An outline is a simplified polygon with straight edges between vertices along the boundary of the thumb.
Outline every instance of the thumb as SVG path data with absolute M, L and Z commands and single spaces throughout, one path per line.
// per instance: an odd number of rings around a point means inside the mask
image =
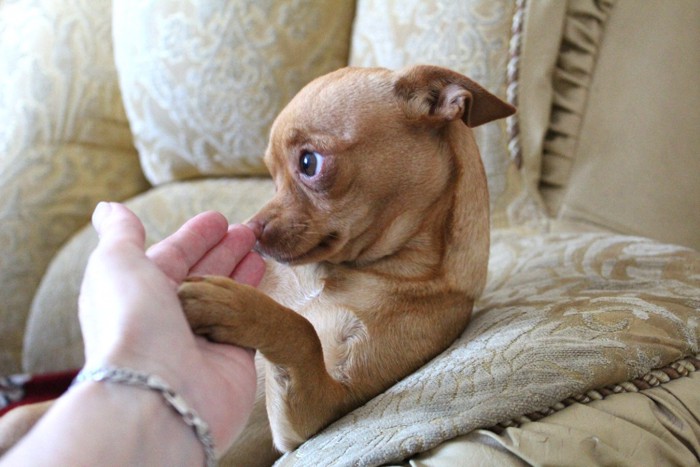
M 100 246 L 113 245 L 123 243 L 129 243 L 137 247 L 143 251 L 145 244 L 145 230 L 143 224 L 136 215 L 122 204 L 111 202 L 99 202 L 92 215 L 92 223 L 100 239 Z

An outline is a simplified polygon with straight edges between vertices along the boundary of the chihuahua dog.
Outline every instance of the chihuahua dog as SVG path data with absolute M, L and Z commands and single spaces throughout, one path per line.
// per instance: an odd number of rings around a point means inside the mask
M 513 114 L 515 109 L 461 74 L 434 66 L 418 66 L 397 72 L 381 69 L 345 68 L 316 79 L 299 92 L 274 122 L 265 158 L 278 192 L 248 223 L 258 235 L 257 250 L 276 261 L 258 290 L 222 277 L 191 278 L 178 291 L 192 330 L 210 339 L 257 349 L 264 362 L 264 397 L 272 440 L 279 451 L 290 451 L 323 428 L 419 368 L 451 344 L 465 330 L 474 303 L 485 285 L 489 248 L 489 205 L 486 176 L 471 128 Z M 262 460 L 260 445 L 244 446 L 261 433 L 259 427 L 245 433 L 232 454 L 233 462 L 248 465 L 253 459 Z M 261 399 L 251 423 L 266 425 Z
M 489 202 L 485 173 L 471 128 L 513 114 L 515 109 L 460 73 L 433 66 L 417 66 L 402 70 L 345 68 L 316 79 L 299 92 L 274 122 L 265 158 L 278 192 L 248 223 L 258 238 L 257 250 L 273 261 L 259 290 L 221 277 L 189 277 L 178 290 L 182 305 L 193 331 L 214 341 L 257 349 L 260 374 L 265 379 L 248 425 L 223 462 L 227 464 L 250 465 L 271 464 L 280 452 L 292 450 L 321 429 L 410 374 L 448 347 L 466 328 L 474 303 L 485 285 L 489 248 Z

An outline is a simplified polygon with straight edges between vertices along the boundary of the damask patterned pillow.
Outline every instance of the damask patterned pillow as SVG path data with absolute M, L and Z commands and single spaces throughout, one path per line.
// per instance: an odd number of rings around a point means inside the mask
M 0 375 L 20 371 L 20 359 L 25 320 L 37 286 L 53 254 L 66 239 L 88 221 L 95 204 L 102 199 L 124 199 L 144 190 L 148 185 L 142 174 L 121 101 L 111 43 L 111 0 L 4 0 L 0 5 Z
M 145 174 L 152 183 L 157 184 L 199 176 L 258 175 L 267 173 L 262 161 L 270 125 L 277 114 L 301 87 L 317 76 L 346 65 L 354 4 L 353 0 L 340 0 L 332 2 L 255 0 L 199 2 L 194 0 L 123 0 L 115 3 L 114 16 L 115 53 L 125 104 Z
M 514 0 L 465 0 L 457 2 L 444 0 L 359 0 L 352 40 L 350 64 L 357 66 L 380 66 L 395 69 L 415 64 L 426 63 L 448 67 L 469 76 L 490 91 L 506 100 L 509 60 L 512 55 L 517 59 L 523 10 Z M 506 120 L 501 120 L 476 129 L 475 133 L 482 155 L 489 182 L 492 210 L 492 224 L 496 226 L 530 223 L 537 224 L 544 216 L 536 185 L 539 175 L 539 160 L 522 161 L 515 141 L 511 141 L 510 150 Z M 511 75 L 511 84 L 514 90 L 517 76 Z M 513 59 L 510 66 L 517 67 L 518 61 Z M 537 173 L 524 174 L 527 169 Z M 515 40 L 511 43 L 515 30 Z

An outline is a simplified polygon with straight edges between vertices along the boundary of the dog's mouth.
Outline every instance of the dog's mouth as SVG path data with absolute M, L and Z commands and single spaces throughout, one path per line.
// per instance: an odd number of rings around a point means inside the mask
M 309 248 L 299 253 L 286 248 L 281 248 L 270 245 L 265 245 L 258 242 L 255 249 L 260 253 L 266 256 L 270 257 L 279 262 L 292 265 L 296 265 L 323 261 L 339 250 L 341 242 L 340 234 L 337 232 L 333 232 L 322 237 L 320 241 Z

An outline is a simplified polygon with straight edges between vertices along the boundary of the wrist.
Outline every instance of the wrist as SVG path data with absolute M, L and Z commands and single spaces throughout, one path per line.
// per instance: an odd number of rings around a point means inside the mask
M 204 465 L 204 451 L 189 427 L 185 425 L 176 413 L 165 406 L 162 399 L 157 393 L 123 385 L 85 382 L 71 387 L 68 392 L 58 399 L 30 433 L 2 460 L 8 460 L 8 465 L 101 465 L 107 460 L 111 465 Z
M 137 392 L 130 399 L 136 396 L 143 406 L 136 413 L 134 420 L 153 424 L 153 420 L 161 420 L 166 423 L 162 429 L 169 428 L 172 433 L 173 419 L 177 420 L 180 433 L 183 428 L 191 434 L 188 438 L 197 440 L 200 452 L 204 454 L 205 465 L 212 466 L 216 464 L 213 441 L 208 425 L 180 394 L 173 389 L 168 383 L 158 375 L 141 372 L 128 368 L 103 367 L 96 369 L 83 369 L 77 376 L 75 381 L 77 385 L 88 384 L 93 386 L 98 382 L 97 387 L 104 386 L 109 390 L 114 389 L 122 393 L 121 388 Z M 144 444 L 156 448 L 162 445 L 164 441 L 172 441 L 170 437 L 162 435 L 160 428 L 151 433 L 144 431 L 142 435 L 154 434 L 161 437 L 160 442 L 158 438 L 153 439 L 153 444 Z
M 109 445 L 103 448 L 115 449 L 124 455 L 125 465 L 154 465 L 158 463 L 165 465 L 205 465 L 205 453 L 201 444 L 190 427 L 184 423 L 182 417 L 166 404 L 162 396 L 155 391 L 126 385 L 92 381 L 86 381 L 71 388 L 80 404 L 89 403 L 103 416 L 111 416 L 108 420 L 110 425 L 120 425 L 117 429 L 121 436 L 106 435 L 105 439 Z

